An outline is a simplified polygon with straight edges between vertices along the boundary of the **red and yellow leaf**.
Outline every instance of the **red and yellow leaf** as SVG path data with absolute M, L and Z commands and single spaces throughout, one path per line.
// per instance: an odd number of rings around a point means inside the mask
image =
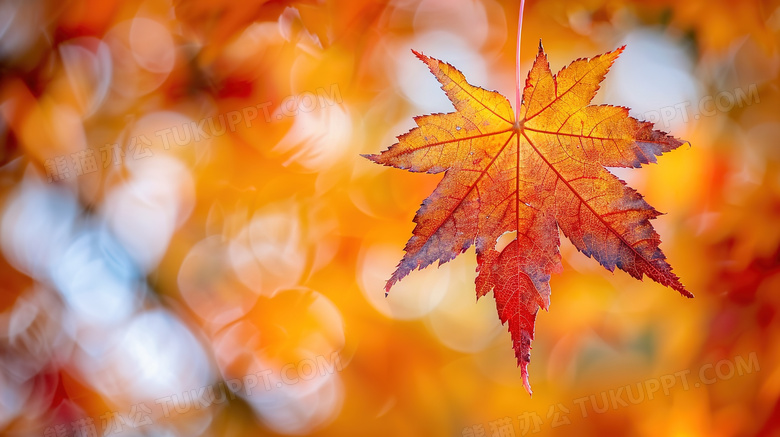
M 416 225 L 398 267 L 387 282 L 386 291 L 414 269 L 422 269 L 435 262 L 444 263 L 475 245 L 478 264 L 476 287 L 478 298 L 493 290 L 501 323 L 507 323 L 526 390 L 531 393 L 527 372 L 537 310 L 550 307 L 550 274 L 560 272 L 559 229 L 582 252 L 612 272 L 616 267 L 641 280 L 645 276 L 692 298 L 670 267 L 659 247 L 660 238 L 649 222 L 660 214 L 637 193 L 604 167 L 636 167 L 656 161 L 656 157 L 680 146 L 683 142 L 628 115 L 628 108 L 590 104 L 607 72 L 623 48 L 593 58 L 576 60 L 553 76 L 541 45 L 525 84 L 518 120 L 508 100 L 498 93 L 470 85 L 462 73 L 449 64 L 414 52 L 431 70 L 457 111 L 414 118 L 418 126 L 400 137 L 398 142 L 379 154 L 366 157 L 377 163 L 417 172 L 444 173 L 443 179 L 422 205 L 414 219 Z M 495 244 L 504 233 L 516 233 L 513 241 L 500 251 Z

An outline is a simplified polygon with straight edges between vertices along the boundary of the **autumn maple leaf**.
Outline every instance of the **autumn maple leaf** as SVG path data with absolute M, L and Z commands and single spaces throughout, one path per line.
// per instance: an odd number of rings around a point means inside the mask
M 415 172 L 446 173 L 436 189 L 423 203 L 414 219 L 416 225 L 399 265 L 386 284 L 386 293 L 401 278 L 436 261 L 442 265 L 475 244 L 478 264 L 476 283 L 477 298 L 493 291 L 501 324 L 507 323 L 526 390 L 531 393 L 527 370 L 537 309 L 550 307 L 550 275 L 562 269 L 559 251 L 559 228 L 579 250 L 612 272 L 616 267 L 641 280 L 644 275 L 691 298 L 659 248 L 660 238 L 648 221 L 661 214 L 604 167 L 640 167 L 684 143 L 653 128 L 653 124 L 629 117 L 627 108 L 605 105 L 589 105 L 606 73 L 624 48 L 588 59 L 578 59 L 553 76 L 540 42 L 539 51 L 522 92 L 522 102 L 516 116 L 508 100 L 500 94 L 468 84 L 462 73 L 447 63 L 413 52 L 430 68 L 454 106 L 457 112 L 414 117 L 418 127 L 399 137 L 399 142 L 377 155 L 365 155 L 374 162 Z M 515 238 L 501 250 L 496 241 L 505 233 L 515 233 Z

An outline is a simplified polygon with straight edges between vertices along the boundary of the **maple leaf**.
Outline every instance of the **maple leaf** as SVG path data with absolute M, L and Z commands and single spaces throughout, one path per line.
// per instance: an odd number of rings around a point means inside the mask
M 606 74 L 624 48 L 588 59 L 578 59 L 553 76 L 541 44 L 522 93 L 522 102 L 516 116 L 508 100 L 499 93 L 470 85 L 460 71 L 446 63 L 413 51 L 429 68 L 454 106 L 456 112 L 415 117 L 417 127 L 398 137 L 399 142 L 377 155 L 363 155 L 377 163 L 417 172 L 446 173 L 433 193 L 423 202 L 414 219 L 416 225 L 398 267 L 387 282 L 385 292 L 413 270 L 448 261 L 475 245 L 477 257 L 476 289 L 478 298 L 493 290 L 500 322 L 507 323 L 525 389 L 531 394 L 527 371 L 537 309 L 550 307 L 550 274 L 560 272 L 559 228 L 581 253 L 593 258 L 610 271 L 618 268 L 641 280 L 644 276 L 693 298 L 673 272 L 659 246 L 660 238 L 649 222 L 660 214 L 636 192 L 604 167 L 639 167 L 680 146 L 684 142 L 654 129 L 652 124 L 629 117 L 627 107 L 590 104 Z M 505 233 L 515 233 L 514 239 L 501 250 L 496 241 Z

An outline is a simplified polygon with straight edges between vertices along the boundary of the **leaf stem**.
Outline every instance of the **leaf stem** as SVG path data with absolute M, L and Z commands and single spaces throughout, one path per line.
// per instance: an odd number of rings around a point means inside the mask
M 519 121 L 519 114 L 521 102 L 520 72 L 521 39 L 523 16 L 525 0 L 521 0 L 520 4 L 517 35 L 516 60 L 516 93 L 515 116 L 515 121 Z

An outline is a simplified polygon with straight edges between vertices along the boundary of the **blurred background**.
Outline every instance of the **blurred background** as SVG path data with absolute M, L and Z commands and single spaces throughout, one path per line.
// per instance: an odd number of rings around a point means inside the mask
M 499 323 L 491 295 L 475 303 L 473 249 L 444 266 L 410 274 L 385 299 L 382 287 L 400 258 L 417 208 L 441 178 L 375 166 L 358 155 L 383 150 L 414 125 L 412 116 L 453 109 L 411 48 L 456 65 L 472 83 L 512 97 L 519 1 L 471 0 L 304 1 L 4 0 L 0 6 L 0 435 L 13 436 L 457 435 L 507 437 L 529 435 L 780 435 L 780 100 L 780 1 L 528 0 L 523 29 L 521 75 L 524 79 L 541 38 L 555 72 L 573 60 L 628 45 L 602 86 L 596 101 L 631 107 L 633 115 L 691 142 L 643 169 L 615 171 L 665 215 L 654 221 L 672 266 L 696 298 L 689 300 L 655 283 L 608 272 L 563 241 L 564 274 L 552 278 L 552 307 L 538 316 L 530 375 L 534 396 L 524 393 L 508 334 Z

